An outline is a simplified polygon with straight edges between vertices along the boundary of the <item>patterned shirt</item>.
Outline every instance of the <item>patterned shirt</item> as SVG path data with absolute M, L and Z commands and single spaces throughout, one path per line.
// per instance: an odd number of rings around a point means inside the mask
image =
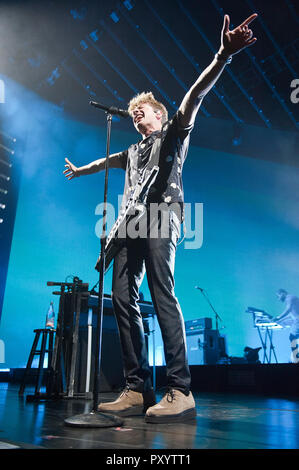
M 183 165 L 186 158 L 189 146 L 190 134 L 193 128 L 193 124 L 186 128 L 181 127 L 178 118 L 177 112 L 172 119 L 164 124 L 161 131 L 156 131 L 137 143 L 132 145 L 126 150 L 119 154 L 122 168 L 126 170 L 124 193 L 121 208 L 125 207 L 129 195 L 137 183 L 140 176 L 148 164 L 151 151 L 154 142 L 157 137 L 161 136 L 159 163 L 159 173 L 154 183 L 151 187 L 148 195 L 147 204 L 163 202 L 169 204 L 178 203 L 180 210 L 180 220 L 183 220 L 183 210 L 184 198 L 182 176 Z

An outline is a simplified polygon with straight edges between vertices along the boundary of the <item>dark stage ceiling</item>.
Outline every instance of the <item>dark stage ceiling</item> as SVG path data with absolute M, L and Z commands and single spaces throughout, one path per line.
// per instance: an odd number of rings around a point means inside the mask
M 299 126 L 299 105 L 291 101 L 291 81 L 298 77 L 299 51 L 298 25 L 299 21 L 298 3 L 293 0 L 205 0 L 47 1 L 0 1 L 1 73 L 14 80 L 83 119 L 105 121 L 105 115 L 87 105 L 90 98 L 104 103 L 124 108 L 132 96 L 141 91 L 153 91 L 156 98 L 164 102 L 170 114 L 174 112 L 188 89 L 212 59 L 219 46 L 223 16 L 226 12 L 231 17 L 231 27 L 235 27 L 254 11 L 260 15 L 251 26 L 258 40 L 256 44 L 237 55 L 204 101 L 200 111 L 201 116 L 230 120 L 236 123 L 251 124 L 267 128 L 295 131 Z

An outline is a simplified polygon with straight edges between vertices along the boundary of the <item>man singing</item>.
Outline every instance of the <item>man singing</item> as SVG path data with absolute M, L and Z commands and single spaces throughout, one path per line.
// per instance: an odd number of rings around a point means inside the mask
M 203 99 L 219 78 L 226 65 L 230 63 L 233 55 L 257 41 L 248 25 L 256 18 L 258 14 L 253 14 L 233 30 L 229 29 L 230 21 L 229 16 L 225 14 L 221 37 L 220 48 L 210 65 L 205 69 L 187 93 L 175 115 L 169 121 L 165 106 L 156 100 L 151 92 L 139 94 L 130 101 L 128 110 L 132 118 L 135 129 L 141 134 L 142 140 L 123 151 L 109 156 L 109 166 L 126 170 L 123 206 L 131 191 L 136 185 L 139 177 L 146 168 L 150 159 L 154 143 L 159 139 L 159 174 L 148 195 L 147 204 L 163 202 L 169 208 L 167 215 L 170 229 L 168 236 L 133 238 L 127 236 L 125 244 L 114 259 L 112 288 L 112 302 L 119 329 L 126 387 L 115 401 L 98 405 L 100 411 L 129 416 L 146 412 L 145 418 L 147 422 L 160 423 L 177 422 L 196 416 L 195 403 L 190 388 L 191 379 L 186 354 L 186 346 L 183 316 L 177 299 L 174 292 L 174 270 L 176 246 L 180 233 L 180 226 L 183 219 L 183 202 L 182 169 L 188 150 L 190 134 L 198 111 Z M 150 292 L 163 338 L 167 381 L 167 391 L 160 402 L 156 404 L 151 382 L 141 314 L 138 305 L 139 289 L 146 270 Z M 104 170 L 105 157 L 78 168 L 67 159 L 64 174 L 70 180 L 78 176 L 91 174 Z

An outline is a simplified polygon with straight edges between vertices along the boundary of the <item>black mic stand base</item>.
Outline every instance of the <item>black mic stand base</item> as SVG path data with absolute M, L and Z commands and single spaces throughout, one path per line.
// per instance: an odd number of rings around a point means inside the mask
M 92 411 L 88 413 L 75 415 L 64 420 L 65 425 L 72 427 L 93 428 L 119 427 L 123 425 L 123 420 L 116 416 L 96 411 Z

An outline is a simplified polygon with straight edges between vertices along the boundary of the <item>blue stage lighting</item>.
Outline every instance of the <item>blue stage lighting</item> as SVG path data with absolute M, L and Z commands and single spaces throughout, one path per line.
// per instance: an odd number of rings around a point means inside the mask
M 81 40 L 80 43 L 81 48 L 84 50 L 86 50 L 88 47 L 87 43 L 83 40 Z
M 93 30 L 95 31 L 92 31 L 89 35 L 91 39 L 95 42 L 97 42 L 99 38 L 98 37 L 98 30 Z
M 60 76 L 60 74 L 58 70 L 58 66 L 57 68 L 53 70 L 50 76 L 46 79 L 50 86 L 53 86 L 55 82 Z
M 123 3 L 125 7 L 129 10 L 131 10 L 133 7 L 130 1 L 131 0 L 125 0 Z
M 117 14 L 113 11 L 110 15 L 111 18 L 116 24 L 119 20 L 119 18 Z
M 28 58 L 27 60 L 30 65 L 34 68 L 36 68 L 40 67 L 41 63 L 41 59 L 40 57 L 34 58 L 34 57 L 32 58 Z
M 0 173 L 0 178 L 1 178 L 7 181 L 10 181 L 10 177 L 6 175 Z
M 70 14 L 72 15 L 75 20 L 84 20 L 86 16 L 87 12 L 87 8 L 85 7 L 81 7 L 81 8 L 77 10 L 75 9 L 70 10 Z

